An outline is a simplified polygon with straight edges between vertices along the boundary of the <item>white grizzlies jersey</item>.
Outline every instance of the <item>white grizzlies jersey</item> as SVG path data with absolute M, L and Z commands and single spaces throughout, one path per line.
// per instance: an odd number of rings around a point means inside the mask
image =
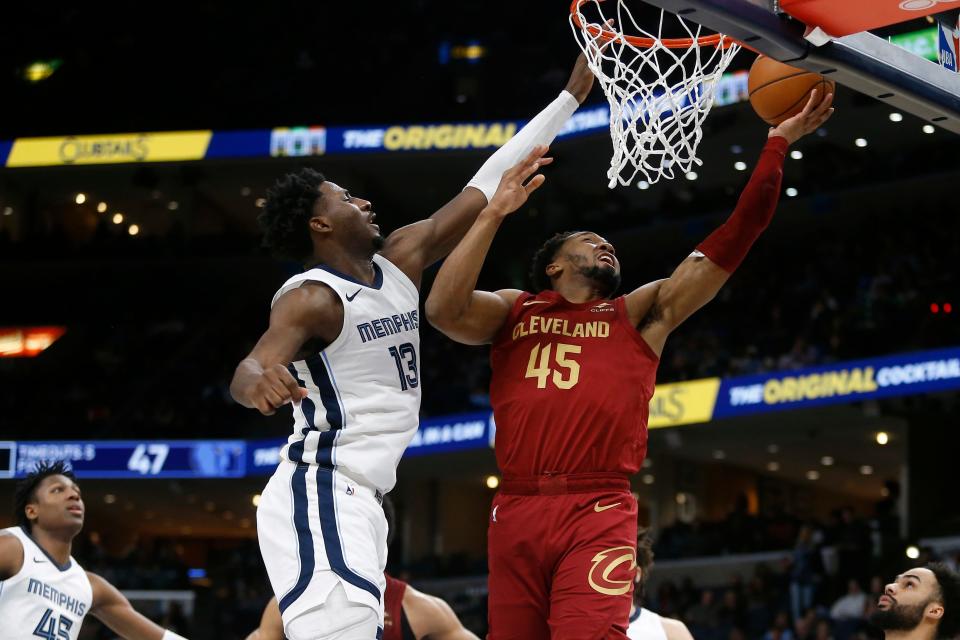
M 373 255 L 375 281 L 369 286 L 322 265 L 289 279 L 274 297 L 272 305 L 286 292 L 308 282 L 322 282 L 338 294 L 343 305 L 343 327 L 338 337 L 322 351 L 290 364 L 288 368 L 308 394 L 294 409 L 294 429 L 280 455 L 283 459 L 296 463 L 301 462 L 338 470 L 386 494 L 395 485 L 397 464 L 417 429 L 421 396 L 419 384 L 419 291 L 400 269 L 380 255 Z
M 644 608 L 639 608 L 630 619 L 627 635 L 630 640 L 667 640 L 667 636 L 662 623 L 661 618 L 658 614 Z
M 19 539 L 24 551 L 22 569 L 15 575 L 0 582 L 0 636 L 5 640 L 35 640 L 39 637 L 54 640 L 77 640 L 84 617 L 92 604 L 92 588 L 86 573 L 71 556 L 66 565 L 61 566 L 42 549 L 25 530 L 18 526 L 0 530 L 0 535 L 13 535 Z

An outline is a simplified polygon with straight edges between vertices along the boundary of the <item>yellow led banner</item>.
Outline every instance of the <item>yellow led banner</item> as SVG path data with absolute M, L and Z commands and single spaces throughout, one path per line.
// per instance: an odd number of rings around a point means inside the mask
M 161 162 L 199 160 L 205 156 L 213 131 L 190 131 L 186 132 L 142 133 L 17 139 L 14 143 L 7 161 L 6 167 L 28 167 L 131 163 L 138 162 Z
M 721 381 L 719 377 L 671 384 L 658 385 L 649 405 L 649 428 L 669 427 L 706 422 L 712 419 Z

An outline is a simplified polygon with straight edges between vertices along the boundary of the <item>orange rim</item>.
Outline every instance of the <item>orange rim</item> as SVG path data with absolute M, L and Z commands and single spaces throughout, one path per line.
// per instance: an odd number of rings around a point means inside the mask
M 573 22 L 579 28 L 589 33 L 592 37 L 607 42 L 622 40 L 638 48 L 652 48 L 659 42 L 663 47 L 671 49 L 687 49 L 697 45 L 703 47 L 711 46 L 726 49 L 737 44 L 744 44 L 730 37 L 718 34 L 696 38 L 677 38 L 659 39 L 627 35 L 593 25 L 583 25 L 578 15 L 579 7 L 591 0 L 572 0 L 570 9 Z M 597 0 L 601 3 L 605 0 Z

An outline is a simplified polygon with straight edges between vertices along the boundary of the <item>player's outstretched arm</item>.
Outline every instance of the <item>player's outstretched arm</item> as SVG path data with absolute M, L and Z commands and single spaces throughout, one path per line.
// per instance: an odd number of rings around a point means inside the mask
M 478 637 L 464 627 L 448 604 L 443 600 L 437 597 L 422 593 L 408 586 L 404 593 L 403 608 L 409 621 L 411 629 L 416 637 L 432 640 L 479 640 Z
M 746 256 L 747 252 L 771 220 L 779 200 L 785 155 L 788 145 L 819 128 L 833 114 L 832 103 L 833 95 L 829 94 L 822 99 L 815 90 L 802 112 L 771 129 L 759 161 L 730 218 L 698 246 L 696 250 L 678 266 L 668 279 L 642 287 L 627 295 L 626 300 L 630 320 L 637 325 L 644 338 L 657 354 L 661 354 L 668 335 L 694 312 L 712 300 Z
M 230 386 L 231 396 L 240 404 L 248 408 L 255 408 L 265 415 L 271 415 L 280 407 L 291 402 L 299 402 L 307 393 L 285 367 L 308 340 L 316 338 L 329 345 L 342 330 L 343 314 L 342 303 L 337 295 L 326 285 L 308 282 L 283 294 L 271 309 L 269 328 L 261 337 L 249 355 L 238 365 Z
M 185 640 L 183 637 L 162 628 L 135 610 L 127 599 L 112 585 L 98 575 L 86 572 L 92 588 L 92 601 L 90 613 L 118 635 L 126 640 Z
M 533 175 L 541 167 L 550 163 L 553 159 L 544 157 L 548 147 L 538 146 L 533 149 L 522 162 L 505 172 L 495 194 L 462 240 L 444 262 L 438 273 L 425 305 L 426 314 L 430 323 L 453 340 L 466 344 L 488 344 L 504 324 L 512 306 L 520 292 L 515 290 L 488 292 L 475 290 L 481 268 L 497 231 L 505 218 L 520 207 L 546 179 L 542 174 Z
M 13 535 L 0 535 L 0 581 L 5 580 L 19 573 L 22 568 L 24 557 L 24 553 L 23 546 L 19 539 Z
M 278 604 L 275 597 L 270 599 L 264 609 L 258 629 L 247 636 L 246 640 L 284 640 L 283 624 Z
M 668 640 L 694 640 L 692 635 L 686 625 L 680 620 L 665 618 L 661 618 L 661 624 Z
M 488 159 L 464 190 L 429 218 L 397 230 L 388 237 L 382 254 L 403 270 L 415 283 L 419 282 L 423 270 L 450 253 L 475 221 L 480 212 L 492 198 L 504 172 L 521 160 L 536 146 L 550 144 L 563 125 L 587 97 L 592 87 L 594 78 L 582 53 L 578 58 L 564 91 L 519 132 Z

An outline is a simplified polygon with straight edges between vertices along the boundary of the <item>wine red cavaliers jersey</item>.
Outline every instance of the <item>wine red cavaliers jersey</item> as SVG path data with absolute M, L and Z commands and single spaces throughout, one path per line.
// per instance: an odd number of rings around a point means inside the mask
M 535 295 L 524 293 L 515 302 L 504 326 L 494 340 L 491 351 L 491 397 L 496 425 L 496 457 L 504 478 L 597 472 L 637 473 L 646 454 L 648 405 L 654 391 L 657 356 L 629 321 L 623 297 L 573 304 L 552 290 Z
M 386 585 L 384 600 L 384 631 L 381 640 L 417 640 L 412 631 L 402 605 L 405 592 L 408 586 L 406 582 L 396 579 L 385 573 Z

